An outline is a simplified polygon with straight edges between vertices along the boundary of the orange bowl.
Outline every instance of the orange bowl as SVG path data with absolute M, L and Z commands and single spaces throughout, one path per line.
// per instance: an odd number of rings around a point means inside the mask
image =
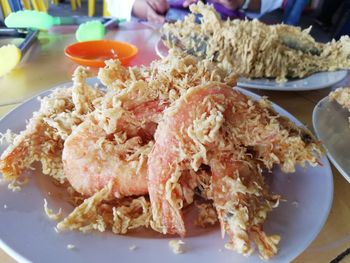
M 138 48 L 133 45 L 128 43 L 109 40 L 98 40 L 94 41 L 79 42 L 75 43 L 66 47 L 65 51 L 65 55 L 73 61 L 77 63 L 85 66 L 96 67 L 104 67 L 105 65 L 104 61 L 110 59 L 114 59 L 118 58 L 121 62 L 124 65 L 128 64 L 131 59 L 138 53 Z

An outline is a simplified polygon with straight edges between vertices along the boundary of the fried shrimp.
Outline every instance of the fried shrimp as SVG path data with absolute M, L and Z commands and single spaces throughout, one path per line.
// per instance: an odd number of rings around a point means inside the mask
M 118 178 L 120 188 L 114 187 L 114 193 L 117 197 L 143 194 L 147 193 L 147 186 L 144 160 L 147 160 L 148 149 L 145 145 L 152 141 L 157 126 L 162 117 L 164 109 L 179 98 L 186 90 L 192 86 L 212 80 L 222 81 L 226 78 L 230 82 L 234 82 L 234 76 L 227 76 L 210 63 L 198 61 L 189 56 L 183 58 L 174 56 L 166 60 L 155 62 L 148 68 L 132 68 L 126 69 L 117 61 L 108 61 L 106 67 L 100 70 L 99 76 L 104 84 L 108 85 L 108 90 L 97 109 L 89 117 L 86 122 L 81 124 L 65 142 L 63 153 L 65 175 L 75 190 L 82 194 L 90 196 L 102 188 L 114 177 Z M 133 185 L 135 179 L 139 180 L 136 189 L 125 190 Z M 134 156 L 133 163 L 121 155 L 130 155 Z M 136 157 L 132 153 L 138 152 L 143 154 Z M 127 182 L 126 186 L 122 187 L 120 182 Z M 144 158 L 138 163 L 137 158 Z M 101 141 L 103 146 L 109 145 L 109 147 L 101 147 Z M 169 74 L 174 77 L 169 79 Z M 188 196 L 188 201 L 192 198 Z
M 286 129 L 287 125 L 280 120 L 278 114 L 273 114 L 271 109 L 251 100 L 237 91 L 225 85 L 217 83 L 209 85 L 192 88 L 172 106 L 167 109 L 164 115 L 164 119 L 159 125 L 155 135 L 155 144 L 149 156 L 148 165 L 149 193 L 155 225 L 164 233 L 177 234 L 183 236 L 186 232 L 181 210 L 183 206 L 183 197 L 182 174 L 189 170 L 198 171 L 202 165 L 210 167 L 212 177 L 211 192 L 208 198 L 213 199 L 221 225 L 223 233 L 227 232 L 230 238 L 227 247 L 243 254 L 247 255 L 252 252 L 251 239 L 252 236 L 259 249 L 261 256 L 267 259 L 276 254 L 279 237 L 275 235 L 267 236 L 263 230 L 263 224 L 269 211 L 278 204 L 279 197 L 269 194 L 261 172 L 263 168 L 271 168 L 273 164 L 280 164 L 285 172 L 293 171 L 295 165 L 307 162 L 313 165 L 317 165 L 317 156 L 313 151 L 316 146 L 313 141 L 304 142 L 299 133 L 302 129 L 294 127 L 293 133 Z M 289 145 L 289 139 L 299 145 L 293 147 L 285 148 L 285 144 Z M 266 152 L 265 143 L 270 146 L 271 155 L 263 156 Z
M 127 122 L 127 113 L 122 114 L 120 109 L 116 114 L 120 114 L 116 119 L 116 126 L 113 133 L 107 133 L 101 126 L 97 116 L 90 115 L 79 127 L 77 127 L 65 142 L 62 156 L 65 176 L 75 190 L 84 195 L 90 196 L 100 190 L 113 180 L 112 193 L 116 198 L 133 195 L 143 195 L 148 193 L 147 184 L 147 156 L 153 144 L 152 141 L 145 140 L 141 137 L 142 133 L 134 123 Z
M 292 124 L 289 120 L 278 115 L 267 100 L 254 101 L 234 88 L 236 76 L 227 73 L 208 60 L 199 60 L 189 55 L 180 55 L 173 50 L 166 59 L 154 62 L 148 67 L 135 67 L 125 68 L 117 61 L 107 61 L 105 68 L 100 70 L 99 77 L 107 87 L 106 91 L 94 89 L 85 83 L 88 76 L 86 69 L 79 67 L 74 74 L 72 88 L 60 88 L 41 100 L 41 108 L 29 121 L 26 129 L 17 136 L 0 158 L 0 170 L 8 182 L 16 179 L 35 161 L 41 161 L 43 173 L 54 177 L 69 194 L 68 202 L 75 207 L 57 226 L 58 230 L 101 231 L 110 230 L 117 234 L 124 234 L 133 229 L 141 227 L 150 227 L 161 233 L 186 235 L 186 227 L 183 216 L 183 208 L 194 202 L 197 194 L 212 206 L 209 220 L 205 220 L 206 213 L 201 213 L 201 222 L 212 224 L 219 220 L 223 234 L 227 234 L 229 240 L 225 247 L 247 256 L 257 247 L 262 258 L 268 259 L 277 253 L 277 246 L 280 239 L 279 235 L 265 233 L 263 226 L 269 212 L 278 205 L 280 196 L 270 193 L 263 174 L 271 172 L 274 166 L 279 166 L 283 172 L 294 172 L 296 165 L 318 165 L 318 155 L 322 153 L 318 143 L 309 132 Z
M 42 162 L 42 169 L 43 173 L 51 176 L 62 183 L 66 179 L 63 173 L 61 155 L 65 138 L 71 133 L 72 129 L 82 122 L 84 116 L 94 108 L 93 101 L 102 96 L 102 92 L 86 85 L 85 80 L 87 76 L 87 72 L 83 67 L 78 67 L 73 76 L 73 88 L 61 88 L 56 90 L 50 95 L 42 99 L 39 111 L 35 112 L 27 125 L 25 130 L 15 137 L 13 142 L 2 155 L 0 161 L 0 170 L 3 174 L 5 178 L 9 180 L 18 178 L 25 169 L 29 168 L 36 161 Z
M 205 89 L 203 95 L 199 92 L 203 90 L 199 88 L 197 93 L 191 88 L 183 99 L 182 97 L 175 106 L 168 109 L 165 114 L 164 119 L 158 126 L 155 136 L 155 144 L 149 156 L 148 166 L 149 192 L 152 207 L 153 217 L 156 225 L 163 233 L 178 234 L 184 236 L 186 232 L 181 212 L 183 205 L 183 191 L 179 181 L 183 173 L 191 168 L 191 164 L 194 171 L 198 171 L 201 163 L 206 162 L 208 165 L 207 156 L 203 156 L 201 152 L 195 153 L 191 150 L 191 144 L 186 144 L 192 140 L 187 133 L 192 122 L 203 115 L 203 121 L 206 121 L 207 103 L 187 103 L 186 99 L 190 97 L 192 102 L 201 102 L 206 96 Z M 218 114 L 207 121 L 207 125 L 216 125 L 211 131 L 209 126 L 202 129 L 204 140 L 211 142 L 215 140 L 223 120 L 222 112 L 215 108 L 214 101 L 210 105 L 214 107 L 213 111 Z M 216 90 L 213 88 L 212 93 L 214 98 Z M 223 89 L 224 93 L 227 90 Z M 189 148 L 186 152 L 187 146 Z

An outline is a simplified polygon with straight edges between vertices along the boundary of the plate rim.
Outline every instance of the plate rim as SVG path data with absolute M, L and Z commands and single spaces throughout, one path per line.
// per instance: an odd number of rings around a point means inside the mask
M 334 180 L 332 171 L 331 166 L 326 155 L 322 157 L 326 163 L 325 168 L 326 166 L 330 177 L 328 186 L 329 190 L 328 195 L 329 193 L 330 198 L 322 218 L 319 222 L 317 229 L 307 240 L 304 240 L 304 245 L 298 249 L 291 253 L 285 259 L 291 261 L 298 257 L 301 253 L 307 249 L 320 233 L 324 227 L 326 223 L 333 205 L 334 191 Z M 0 120 L 0 122 L 9 115 L 27 103 L 42 96 L 46 96 L 56 89 L 71 86 L 73 82 L 69 81 L 64 83 L 58 84 L 54 86 L 49 89 L 39 92 L 31 97 L 22 102 L 3 116 Z M 16 260 L 21 263 L 33 263 L 29 259 L 19 253 L 4 242 L 2 237 L 0 235 L 0 248 L 4 250 L 8 255 Z M 283 116 L 289 115 L 288 118 L 299 126 L 305 127 L 305 125 L 296 117 L 292 114 L 276 103 L 271 101 L 273 109 Z M 255 100 L 263 98 L 263 97 L 249 90 L 244 89 L 240 87 L 232 87 L 235 88 L 244 94 L 251 97 Z M 91 85 L 101 84 L 97 77 L 87 78 L 87 83 Z
M 306 81 L 308 78 L 318 74 L 331 74 L 336 73 L 341 74 L 339 78 L 339 79 L 334 82 L 330 82 L 330 84 L 326 84 L 322 83 L 321 85 L 317 86 L 312 86 L 309 88 L 295 87 L 297 88 L 279 86 L 280 84 L 276 82 L 275 81 L 276 85 L 271 88 L 268 86 L 264 86 L 264 84 L 260 83 L 249 85 L 249 83 L 243 81 L 239 81 L 239 79 L 238 78 L 237 86 L 239 86 L 245 88 L 262 90 L 277 91 L 285 91 L 289 92 L 294 91 L 307 91 L 318 90 L 328 88 L 340 82 L 345 79 L 348 74 L 348 70 L 346 69 L 339 69 L 341 70 L 329 71 L 325 71 L 317 72 L 303 78 L 292 80 L 289 82 L 298 81 Z M 269 79 L 254 79 L 257 81 L 262 80 L 260 81 L 265 81 Z

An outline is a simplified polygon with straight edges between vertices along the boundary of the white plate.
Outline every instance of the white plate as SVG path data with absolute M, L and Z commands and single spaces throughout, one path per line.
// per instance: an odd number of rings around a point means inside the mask
M 241 87 L 248 88 L 260 89 L 265 90 L 288 91 L 306 91 L 325 88 L 330 87 L 344 79 L 347 75 L 347 70 L 338 70 L 340 71 L 322 72 L 316 73 L 302 79 L 290 80 L 284 83 L 278 83 L 274 80 L 264 79 L 255 79 L 239 78 L 237 85 Z
M 330 101 L 328 96 L 319 101 L 315 107 L 313 113 L 313 126 L 316 134 L 323 144 L 326 149 L 329 158 L 338 170 L 344 177 L 350 183 L 350 143 L 350 125 L 348 119 L 350 115 L 349 111 L 343 108 L 335 101 Z
M 187 253 L 175 256 L 168 247 L 169 237 L 141 232 L 132 235 L 118 236 L 108 233 L 98 233 L 84 234 L 77 232 L 66 232 L 58 234 L 54 231 L 55 222 L 48 220 L 43 210 L 43 198 L 47 198 L 50 207 L 55 210 L 62 206 L 65 212 L 72 208 L 59 198 L 59 189 L 40 173 L 33 171 L 30 183 L 19 192 L 12 192 L 6 189 L 6 185 L 0 186 L 0 246 L 16 259 L 21 262 L 85 262 L 153 262 L 219 262 L 262 262 L 256 253 L 246 258 L 234 252 L 224 249 L 224 242 L 220 237 L 219 226 L 205 230 L 199 230 L 192 227 L 188 227 L 190 235 L 184 239 L 186 243 Z M 321 159 L 323 165 L 315 168 L 298 168 L 295 174 L 282 174 L 277 170 L 268 178 L 273 192 L 282 194 L 287 201 L 281 202 L 280 206 L 270 214 L 265 225 L 266 232 L 270 234 L 277 233 L 282 236 L 279 253 L 269 262 L 289 262 L 302 252 L 308 246 L 321 230 L 326 220 L 331 207 L 333 194 L 333 179 L 329 163 L 325 157 Z M 13 110 L 0 121 L 0 133 L 8 129 L 18 132 L 25 128 L 25 120 L 31 117 L 33 111 L 39 108 L 39 101 L 34 97 Z M 301 124 L 290 114 L 281 108 L 275 105 L 275 109 L 299 125 Z M 240 90 L 244 93 L 257 99 L 261 98 L 251 92 Z M 75 248 L 71 250 L 66 249 L 68 244 L 74 244 Z M 134 252 L 128 249 L 134 244 L 138 247 Z M 48 95 L 51 91 L 47 91 L 40 96 Z M 4 151 L 4 145 L 0 150 Z
M 249 88 L 265 90 L 288 91 L 303 91 L 319 89 L 326 88 L 331 86 L 339 82 L 344 79 L 347 75 L 347 70 L 338 70 L 340 71 L 322 72 L 316 73 L 309 76 L 301 79 L 289 80 L 284 83 L 278 83 L 274 80 L 268 79 L 258 79 L 238 78 L 237 86 L 245 88 Z M 168 48 L 164 44 L 161 38 L 156 44 L 155 49 L 158 56 L 163 57 L 167 56 L 168 52 Z

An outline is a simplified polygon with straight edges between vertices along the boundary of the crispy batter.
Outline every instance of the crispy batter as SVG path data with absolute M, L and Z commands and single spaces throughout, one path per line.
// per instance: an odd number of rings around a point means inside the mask
M 54 213 L 52 209 L 48 208 L 48 204 L 46 199 L 44 199 L 44 210 L 47 216 L 52 220 L 59 220 L 61 218 L 62 214 L 62 210 L 61 207 L 57 213 Z
M 215 209 L 211 203 L 204 203 L 198 204 L 200 203 L 195 202 L 195 204 L 198 210 L 198 216 L 195 222 L 196 224 L 197 225 L 203 227 L 203 228 L 208 226 L 209 225 L 213 225 L 217 223 L 218 222 L 218 218 Z
M 350 113 L 350 87 L 339 87 L 341 88 L 337 88 L 334 92 L 333 90 L 329 95 L 329 97 L 331 101 L 335 101 L 344 108 L 348 110 Z M 350 121 L 350 116 L 348 119 L 349 123 Z
M 270 193 L 262 175 L 262 169 L 271 170 L 274 165 L 279 165 L 284 172 L 293 172 L 295 165 L 316 165 L 320 147 L 310 133 L 279 116 L 265 99 L 257 103 L 231 87 L 235 84 L 235 75 L 230 75 L 207 60 L 199 61 L 194 57 L 171 52 L 167 58 L 153 62 L 150 67 L 134 67 L 126 69 L 117 61 L 108 61 L 106 67 L 99 72 L 100 77 L 107 86 L 106 93 L 92 88 L 84 83 L 89 73 L 81 67 L 75 71 L 73 88 L 58 89 L 49 96 L 41 100 L 41 108 L 28 123 L 26 130 L 16 137 L 0 160 L 1 171 L 7 180 L 17 179 L 34 161 L 42 161 L 43 172 L 58 180 L 70 195 L 69 202 L 76 208 L 56 226 L 59 230 L 102 231 L 110 230 L 117 234 L 124 234 L 133 229 L 141 227 L 150 227 L 162 233 L 185 233 L 181 209 L 193 202 L 195 192 L 212 201 L 217 213 L 207 207 L 202 209 L 202 220 L 212 223 L 219 219 L 222 230 L 231 237 L 226 247 L 247 255 L 253 251 L 252 242 L 256 244 L 262 257 L 266 260 L 276 254 L 279 235 L 265 235 L 263 225 L 269 211 L 278 205 L 279 196 Z M 82 184 L 87 184 L 87 191 L 81 191 Z M 71 179 L 76 176 L 75 184 Z M 154 196 L 164 199 L 155 200 Z M 62 161 L 62 151 L 64 163 L 64 171 Z M 204 215 L 204 209 L 210 216 Z
M 15 137 L 10 145 L 2 155 L 0 161 L 0 170 L 6 180 L 13 180 L 19 177 L 25 169 L 31 168 L 31 165 L 36 161 L 40 161 L 42 165 L 42 172 L 63 183 L 65 181 L 65 177 L 63 173 L 61 155 L 64 141 L 76 126 L 81 123 L 85 115 L 89 113 L 93 107 L 93 101 L 104 94 L 101 91 L 95 90 L 85 84 L 85 79 L 87 76 L 86 70 L 79 66 L 74 73 L 74 83 L 72 88 L 60 88 L 52 92 L 49 96 L 45 97 L 40 101 L 41 105 L 39 111 L 33 113 L 33 117 L 29 120 L 25 130 Z
M 350 111 L 350 87 L 340 87 L 342 88 L 337 88 L 336 90 L 331 92 L 329 95 L 330 100 L 335 101 L 341 105 L 341 106 Z
M 89 231 L 93 229 L 99 230 L 101 232 L 105 232 L 106 224 L 101 214 L 98 213 L 98 208 L 103 201 L 108 199 L 109 196 L 112 189 L 112 181 L 102 189 L 90 197 L 84 200 L 82 204 L 75 208 L 73 212 L 72 212 L 62 221 L 57 224 L 57 229 L 60 230 L 68 230 L 66 229 L 72 230 L 77 229 L 83 232 Z
M 113 207 L 113 222 L 112 231 L 117 234 L 125 234 L 129 230 L 140 227 L 149 227 L 152 217 L 150 208 L 150 204 L 143 196 L 138 198 L 133 199 L 130 204 L 118 207 Z
M 185 171 L 190 170 L 198 171 L 203 165 L 209 166 L 212 175 L 211 188 L 207 197 L 213 200 L 221 225 L 223 233 L 227 232 L 231 239 L 227 247 L 248 256 L 253 250 L 252 241 L 256 242 L 261 256 L 266 259 L 271 258 L 277 251 L 278 236 L 274 235 L 269 236 L 265 234 L 262 227 L 268 212 L 278 205 L 279 196 L 270 194 L 262 174 L 262 168 L 271 169 L 273 165 L 280 165 L 283 172 L 295 172 L 295 165 L 318 164 L 317 158 L 321 152 L 319 145 L 312 137 L 306 139 L 300 135 L 308 133 L 280 116 L 270 108 L 270 104 L 265 101 L 257 102 L 225 85 L 217 83 L 190 88 L 184 95 L 165 111 L 163 121 L 159 124 L 155 137 L 155 145 L 149 157 L 149 191 L 154 221 L 157 229 L 163 233 L 177 234 L 184 235 L 185 231 L 181 210 L 183 206 L 184 193 L 181 179 Z
M 181 254 L 185 252 L 185 247 L 184 249 L 185 242 L 184 242 L 181 240 L 170 240 L 169 242 L 169 246 L 174 254 Z
M 78 206 L 62 221 L 58 223 L 57 228 L 59 230 L 78 230 L 84 232 L 88 232 L 94 229 L 103 232 L 107 229 L 111 229 L 114 234 L 124 234 L 128 232 L 128 230 L 134 229 L 140 227 L 149 227 L 151 219 L 150 204 L 143 196 L 138 198 L 127 200 L 119 200 L 121 201 L 111 205 L 104 201 L 109 201 L 112 189 L 113 183 L 112 181 L 92 196 L 86 199 Z
M 226 83 L 233 86 L 237 83 L 235 74 L 228 74 L 224 71 L 218 68 L 215 64 L 208 61 L 201 61 L 191 56 L 178 54 L 174 51 L 165 59 L 152 62 L 149 67 L 131 67 L 127 70 L 119 63 L 112 61 L 106 62 L 107 66 L 99 71 L 100 78 L 103 78 L 103 83 L 109 84 L 106 86 L 111 92 L 107 93 L 102 102 L 101 111 L 110 108 L 122 107 L 127 110 L 132 110 L 141 115 L 140 110 L 148 109 L 150 103 L 155 102 L 159 105 L 167 106 L 175 101 L 191 87 L 204 84 L 211 81 Z M 122 83 L 115 89 L 115 82 Z M 159 121 L 160 116 L 154 116 L 155 120 Z
M 217 62 L 220 67 L 228 72 L 234 72 L 240 76 L 251 78 L 275 78 L 280 82 L 284 82 L 288 78 L 301 78 L 316 72 L 350 68 L 350 37 L 344 36 L 338 42 L 333 41 L 325 44 L 316 42 L 309 34 L 311 28 L 302 31 L 300 28 L 281 24 L 270 26 L 256 20 L 251 21 L 245 20 L 229 20 L 223 21 L 213 7 L 199 3 L 190 7 L 193 14 L 186 17 L 183 21 L 179 21 L 173 24 L 165 24 L 162 30 L 164 43 L 167 47 L 177 49 L 204 59 Z M 195 14 L 202 14 L 201 24 L 196 23 Z

